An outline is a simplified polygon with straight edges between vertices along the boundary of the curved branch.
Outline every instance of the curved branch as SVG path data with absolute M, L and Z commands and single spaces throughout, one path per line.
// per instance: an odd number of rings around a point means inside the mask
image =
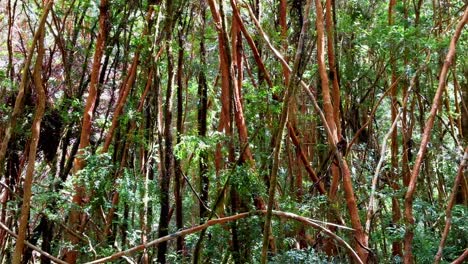
M 87 264 L 92 264 L 103 263 L 114 260 L 121 257 L 126 256 L 145 249 L 159 244 L 160 243 L 175 239 L 178 237 L 183 236 L 201 231 L 211 226 L 222 224 L 257 215 L 265 215 L 268 210 L 259 210 L 257 211 L 241 213 L 236 215 L 210 220 L 203 224 L 182 230 L 176 232 L 144 244 L 139 245 L 129 249 L 115 253 L 110 256 L 102 258 L 86 263 Z M 342 246 L 348 250 L 356 261 L 358 263 L 363 263 L 353 248 L 343 239 L 325 227 L 319 224 L 317 224 L 315 220 L 295 214 L 286 212 L 273 210 L 272 214 L 278 217 L 295 220 L 307 226 L 320 230 L 332 238 Z

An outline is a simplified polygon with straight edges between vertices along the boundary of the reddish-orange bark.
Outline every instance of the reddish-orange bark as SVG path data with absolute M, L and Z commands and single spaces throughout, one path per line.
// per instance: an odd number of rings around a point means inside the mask
M 81 134 L 80 137 L 79 154 L 75 160 L 73 170 L 75 174 L 82 169 L 85 165 L 84 159 L 80 157 L 89 145 L 93 115 L 97 93 L 97 88 L 102 56 L 104 51 L 104 45 L 106 41 L 108 30 L 108 0 L 100 0 L 99 30 L 93 62 L 91 77 L 86 105 L 84 110 Z M 85 191 L 84 187 L 79 184 L 74 185 L 75 192 L 72 201 L 76 207 L 73 207 L 70 213 L 68 222 L 70 230 L 82 230 L 82 220 L 83 216 L 79 209 L 84 203 Z M 76 263 L 78 252 L 76 248 L 66 249 L 64 258 L 67 263 Z M 66 233 L 66 239 L 75 247 L 79 243 L 79 238 L 70 233 Z
M 404 263 L 413 263 L 414 261 L 412 251 L 412 243 L 414 235 L 414 225 L 415 221 L 413 215 L 413 201 L 418 177 L 431 135 L 435 119 L 441 100 L 442 95 L 445 88 L 446 77 L 455 55 L 456 45 L 463 29 L 468 20 L 468 7 L 466 7 L 463 16 L 457 26 L 450 43 L 447 55 L 439 75 L 439 81 L 438 88 L 434 97 L 429 116 L 425 124 L 420 146 L 412 172 L 408 188 L 405 197 L 405 212 L 406 232 L 404 240 Z
M 227 44 L 223 35 L 222 22 L 217 5 L 214 0 L 208 0 L 208 1 L 215 25 L 218 37 L 218 42 L 220 62 L 221 78 L 221 98 L 222 106 L 220 120 L 220 125 L 219 130 L 229 133 L 230 129 L 230 115 L 229 104 L 230 106 L 229 75 L 230 67 L 228 63 L 228 54 L 226 54 L 226 46 Z
M 230 66 L 231 79 L 233 86 L 234 107 L 233 109 L 235 122 L 238 130 L 240 145 L 243 150 L 241 154 L 242 161 L 247 161 L 253 164 L 254 161 L 249 145 L 247 129 L 244 116 L 243 106 L 241 100 L 241 92 L 243 76 L 242 40 L 240 32 L 239 20 L 234 20 L 232 24 L 232 28 L 231 32 L 232 36 L 232 60 L 233 70 Z M 237 78 L 232 74 L 237 73 Z
M 230 115 L 231 111 L 230 98 L 231 97 L 229 76 L 230 66 L 228 63 L 228 54 L 226 54 L 226 48 L 228 44 L 225 39 L 223 35 L 222 20 L 219 12 L 218 7 L 214 0 L 208 0 L 208 2 L 212 15 L 217 33 L 218 40 L 219 56 L 219 64 L 221 75 L 221 111 L 219 120 L 218 131 L 223 132 L 227 135 L 231 135 L 231 120 Z M 221 153 L 221 146 L 219 143 L 216 148 L 215 157 L 215 163 L 216 173 L 218 174 L 223 165 L 223 159 Z
M 130 69 L 129 75 L 126 82 L 123 86 L 123 90 L 120 95 L 112 119 L 111 125 L 107 133 L 105 140 L 104 145 L 100 153 L 107 153 L 113 138 L 114 132 L 118 125 L 119 119 L 123 109 L 125 105 L 126 100 L 128 96 L 136 78 L 137 68 L 140 56 L 138 51 L 137 51 Z
M 338 142 L 337 126 L 335 122 L 334 113 L 334 109 L 331 101 L 328 76 L 326 70 L 323 45 L 324 39 L 323 14 L 321 0 L 315 0 L 317 19 L 316 17 L 317 40 L 317 59 L 322 88 L 323 105 L 326 121 L 330 131 L 331 135 L 329 142 L 336 146 Z M 368 245 L 368 238 L 364 231 L 359 217 L 359 213 L 354 193 L 350 171 L 346 162 L 342 157 L 338 157 L 340 171 L 342 176 L 345 195 L 347 205 L 351 220 L 352 226 L 355 230 L 356 250 L 361 259 L 366 263 L 368 256 L 368 252 L 366 248 Z M 337 178 L 334 174 L 334 181 L 336 182 Z
M 465 249 L 465 250 L 458 258 L 454 260 L 451 264 L 460 264 L 465 263 L 465 261 L 468 257 L 468 249 Z
M 279 19 L 281 30 L 281 36 L 283 44 L 283 48 L 286 52 L 288 47 L 287 40 L 287 33 L 288 29 L 287 24 L 287 0 L 280 0 L 279 9 Z M 288 86 L 290 79 L 290 73 L 288 69 L 288 68 L 283 65 L 282 64 L 283 76 L 285 81 L 285 85 Z M 286 61 L 288 61 L 287 57 L 286 59 L 285 57 Z
M 332 79 L 332 94 L 333 112 L 336 125 L 337 129 L 337 135 L 341 135 L 340 110 L 340 90 L 338 80 L 338 69 L 335 60 L 334 40 L 333 38 L 334 26 L 332 16 L 332 0 L 326 0 L 326 26 L 327 44 L 328 58 L 330 71 L 330 75 Z

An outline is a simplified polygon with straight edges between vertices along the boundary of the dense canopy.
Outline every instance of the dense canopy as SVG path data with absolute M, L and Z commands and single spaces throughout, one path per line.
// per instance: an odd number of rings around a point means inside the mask
M 38 1 L 2 0 L 0 6 L 0 263 L 238 263 L 463 263 L 468 257 L 468 37 L 465 25 L 468 20 L 468 5 L 463 0 L 390 0 L 386 1 L 328 0 L 129 0 L 46 0 Z

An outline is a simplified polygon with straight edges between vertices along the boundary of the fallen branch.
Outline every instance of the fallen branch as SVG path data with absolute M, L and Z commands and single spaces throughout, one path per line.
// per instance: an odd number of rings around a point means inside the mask
M 263 215 L 267 213 L 267 210 L 259 210 L 257 211 L 241 213 L 236 215 L 210 220 L 203 224 L 175 232 L 175 233 L 159 238 L 147 243 L 139 245 L 123 251 L 118 252 L 110 256 L 99 259 L 86 263 L 87 264 L 92 264 L 103 263 L 138 252 L 150 247 L 158 245 L 160 243 L 175 239 L 178 237 L 183 236 L 201 231 L 213 225 L 222 224 L 257 215 Z M 273 210 L 272 214 L 279 217 L 295 220 L 302 223 L 307 226 L 315 228 L 323 232 L 332 238 L 342 246 L 348 250 L 356 261 L 358 263 L 363 263 L 357 254 L 347 242 L 325 227 L 316 223 L 316 221 L 312 219 L 291 213 Z M 348 229 L 347 227 L 343 227 Z

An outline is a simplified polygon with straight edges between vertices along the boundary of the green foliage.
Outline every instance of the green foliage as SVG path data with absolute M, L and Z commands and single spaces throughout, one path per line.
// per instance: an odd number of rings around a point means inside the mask
M 260 73 L 251 48 L 242 39 L 243 65 L 233 65 L 234 80 L 243 73 L 241 91 L 243 112 L 255 165 L 236 163 L 242 151 L 235 120 L 231 120 L 229 133 L 218 132 L 222 102 L 221 93 L 220 49 L 217 30 L 209 6 L 189 1 L 177 1 L 184 7 L 171 13 L 158 1 L 110 1 L 105 54 L 109 60 L 107 68 L 101 67 L 103 83 L 99 85 L 100 99 L 93 112 L 90 136 L 106 133 L 110 125 L 109 113 L 113 112 L 121 90 L 115 90 L 124 82 L 136 51 L 140 51 L 136 81 L 118 121 L 119 144 L 129 143 L 127 162 L 120 168 L 121 148 L 111 148 L 108 154 L 93 154 L 90 147 L 81 155 L 87 166 L 63 183 L 55 177 L 57 169 L 63 166 L 79 136 L 99 31 L 99 1 L 64 1 L 54 7 L 53 20 L 50 16 L 46 28 L 46 53 L 42 75 L 47 92 L 47 109 L 58 109 L 63 126 L 55 128 L 60 139 L 67 137 L 53 162 L 45 162 L 41 151 L 37 158 L 35 175 L 30 220 L 31 231 L 38 217 L 44 216 L 56 223 L 64 224 L 74 203 L 70 202 L 78 187 L 83 187 L 84 206 L 79 209 L 92 219 L 82 235 L 88 244 L 79 245 L 82 255 L 104 256 L 142 243 L 143 223 L 149 227 L 148 239 L 155 237 L 158 228 L 160 171 L 164 170 L 165 141 L 160 139 L 160 117 L 164 123 L 166 116 L 157 116 L 158 111 L 165 109 L 166 84 L 180 77 L 182 82 L 183 133 L 174 137 L 174 153 L 182 173 L 196 191 L 200 191 L 199 162 L 208 165 L 209 191 L 208 207 L 212 205 L 226 181 L 228 190 L 235 190 L 241 199 L 241 210 L 254 210 L 254 197 L 267 198 L 266 189 L 271 162 L 272 139 L 276 132 L 285 88 L 283 67 L 271 52 L 253 24 L 243 5 L 240 10 L 244 25 L 251 34 L 273 83 L 271 89 Z M 417 11 L 418 1 L 397 1 L 390 24 L 388 2 L 351 0 L 336 2 L 334 41 L 342 102 L 331 102 L 340 106 L 343 134 L 349 139 L 369 120 L 367 127 L 346 158 L 351 171 L 355 197 L 362 224 L 365 219 L 370 185 L 380 154 L 382 139 L 391 126 L 391 98 L 387 92 L 393 75 L 398 78 L 396 97 L 401 105 L 405 89 L 412 85 L 407 104 L 406 123 L 398 122 L 397 168 L 392 168 L 391 152 L 387 151 L 375 195 L 380 205 L 372 219 L 370 247 L 381 263 L 400 263 L 401 259 L 391 257 L 391 243 L 402 240 L 406 231 L 404 219 L 393 223 L 392 202 L 397 201 L 402 212 L 406 188 L 402 181 L 402 154 L 411 151 L 410 169 L 413 165 L 431 102 L 437 88 L 440 69 L 456 24 L 466 5 L 464 0 L 444 1 L 433 5 L 424 1 Z M 432 262 L 445 222 L 445 207 L 459 162 L 459 122 L 464 117 L 458 88 L 465 88 L 468 45 L 466 29 L 458 42 L 456 60 L 450 68 L 444 100 L 439 110 L 431 140 L 418 181 L 414 206 L 415 225 L 411 227 L 415 234 L 413 253 L 419 263 Z M 331 215 L 336 213 L 349 224 L 346 196 L 341 184 L 334 201 L 318 194 L 313 183 L 306 178 L 303 166 L 294 161 L 294 146 L 282 150 L 278 176 L 279 194 L 274 202 L 278 209 L 319 220 L 332 221 Z M 0 63 L 0 123 L 7 124 L 14 103 L 26 54 L 42 10 L 39 5 L 18 1 L 13 25 L 9 28 L 8 13 L 0 14 L 0 59 L 13 58 L 14 77 L 10 78 L 6 63 Z M 202 255 L 206 263 L 232 263 L 234 258 L 241 258 L 249 263 L 259 263 L 262 244 L 263 217 L 254 217 L 208 228 Z M 331 181 L 329 163 L 324 164 L 330 147 L 325 129 L 309 98 L 298 88 L 296 96 L 297 110 L 289 114 L 296 121 L 302 146 L 310 158 L 310 164 L 320 175 L 328 190 Z M 22 174 L 28 157 L 27 152 L 37 98 L 30 79 L 27 83 L 24 109 L 18 119 L 7 154 L 5 178 L 0 179 L 21 195 Z M 260 22 L 270 41 L 292 65 L 304 16 L 304 6 L 297 1 L 287 1 L 287 37 L 281 34 L 277 2 L 259 1 Z M 311 248 L 297 250 L 297 233 L 300 223 L 275 219 L 272 226 L 279 254 L 270 258 L 271 263 L 347 263 L 346 252 L 340 251 L 335 258 L 329 258 Z M 302 80 L 314 87 L 319 105 L 323 105 L 318 70 L 314 6 L 312 6 L 301 64 Z M 451 261 L 461 254 L 468 243 L 467 207 L 456 205 L 453 210 L 452 226 L 444 251 L 444 261 Z M 182 176 L 183 226 L 198 224 L 199 201 Z M 198 137 L 199 77 L 204 72 L 208 86 L 207 137 Z M 115 191 L 120 195 L 113 222 L 112 239 L 102 238 L 99 232 L 105 223 L 100 215 L 108 214 Z M 72 247 L 63 238 L 64 231 L 55 227 L 52 253 L 58 256 L 63 247 Z M 136 111 L 151 68 L 156 74 L 142 112 Z M 181 69 L 177 69 L 178 35 L 184 22 L 188 30 L 182 34 L 184 54 Z M 168 263 L 189 262 L 174 251 L 172 241 L 169 245 Z M 233 253 L 232 228 L 237 230 L 241 243 L 241 257 Z M 7 202 L 5 214 L 19 215 L 20 199 Z M 303 193 L 299 200 L 293 183 L 300 172 L 303 176 Z M 225 20 L 229 31 L 233 20 L 231 7 L 224 1 Z M 232 201 L 228 191 L 223 201 L 225 215 L 237 213 L 230 209 Z M 220 146 L 223 168 L 214 168 L 213 155 Z M 199 234 L 185 237 L 188 252 L 192 252 Z M 337 234 L 349 241 L 353 241 L 352 232 L 337 230 Z M 174 204 L 174 179 L 170 178 L 170 209 Z M 145 20 L 149 5 L 153 5 L 152 23 Z M 178 74 L 168 76 L 170 57 Z M 203 37 L 207 56 L 201 59 L 200 44 Z M 172 127 L 176 124 L 176 100 L 174 95 Z M 5 42 L 7 29 L 12 29 L 12 43 Z M 411 150 L 401 143 L 409 138 L 414 142 Z M 170 233 L 176 231 L 173 214 L 169 229 Z M 206 12 L 205 27 L 200 16 L 201 10 Z M 174 34 L 172 40 L 165 39 L 169 30 Z M 174 54 L 167 54 L 166 45 L 170 45 Z M 162 48 L 161 57 L 155 62 L 155 55 Z M 306 235 L 315 235 L 316 230 L 308 229 Z M 233 116 L 239 109 L 231 104 Z M 128 128 L 134 123 L 137 129 L 130 132 Z M 174 27 L 166 28 L 168 21 L 174 22 Z M 43 127 L 52 123 L 44 120 Z M 314 241 L 319 249 L 321 241 Z M 14 53 L 9 54 L 9 43 Z M 227 32 L 230 41 L 235 38 Z M 378 110 L 371 116 L 374 106 Z M 147 28 L 148 36 L 142 36 Z
M 249 205 L 253 205 L 253 199 L 256 195 L 260 196 L 265 195 L 266 189 L 262 181 L 257 172 L 252 170 L 247 164 L 243 166 L 237 166 L 233 172 L 227 172 L 228 174 L 232 174 L 230 180 L 231 186 L 236 189 L 236 190 L 241 198 L 246 201 L 250 201 Z
M 214 262 L 220 263 L 222 261 L 223 257 L 230 248 L 225 245 L 228 245 L 231 238 L 231 235 L 228 229 L 229 225 L 217 225 L 210 227 L 207 231 L 206 238 L 204 241 L 203 259 L 210 260 Z
M 450 230 L 446 246 L 443 251 L 444 259 L 449 260 L 454 260 L 460 256 L 465 250 L 460 245 L 468 245 L 468 219 L 467 215 L 468 211 L 467 207 L 462 205 L 456 205 L 452 210 L 451 230 Z
M 315 263 L 349 263 L 345 260 L 335 259 L 326 257 L 324 254 L 316 252 L 314 249 L 310 248 L 311 249 L 298 250 L 294 249 L 287 251 L 272 258 L 269 263 L 277 264 L 284 263 L 298 264 Z
M 72 178 L 72 183 L 83 187 L 88 192 L 84 195 L 91 198 L 85 210 L 91 210 L 92 208 L 96 208 L 100 206 L 108 207 L 107 195 L 112 189 L 113 185 L 112 180 L 113 170 L 113 166 L 111 163 L 111 157 L 108 153 L 98 154 L 92 154 L 86 150 L 82 157 L 85 161 L 86 165 L 83 169 L 78 172 L 76 176 Z
M 84 108 L 84 106 L 79 98 L 62 98 L 62 101 L 60 102 L 60 106 L 62 106 L 62 110 L 58 113 L 60 113 L 60 118 L 66 123 L 78 122 L 81 119 Z
M 199 160 L 201 152 L 206 152 L 214 149 L 217 143 L 220 143 L 221 139 L 225 138 L 221 133 L 215 132 L 209 137 L 201 138 L 199 136 L 189 135 L 182 135 L 180 142 L 174 148 L 174 153 L 177 158 L 181 160 L 187 159 L 193 155 L 194 160 Z

